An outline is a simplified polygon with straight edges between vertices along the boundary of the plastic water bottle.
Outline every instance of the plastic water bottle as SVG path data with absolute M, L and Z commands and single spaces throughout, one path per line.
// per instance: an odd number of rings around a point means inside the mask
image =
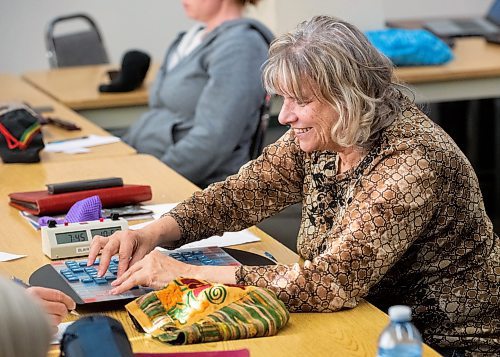
M 418 357 L 422 356 L 422 337 L 416 328 L 411 322 L 411 311 L 410 307 L 403 305 L 396 305 L 389 308 L 390 323 L 382 332 L 379 338 L 378 345 L 378 357 L 391 357 L 395 356 L 402 357 Z

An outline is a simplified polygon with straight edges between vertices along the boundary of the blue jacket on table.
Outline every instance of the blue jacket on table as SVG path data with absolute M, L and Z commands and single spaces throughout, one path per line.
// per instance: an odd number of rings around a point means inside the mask
M 219 181 L 236 172 L 249 158 L 251 139 L 260 120 L 259 112 L 265 95 L 261 80 L 261 67 L 267 58 L 267 51 L 273 35 L 264 25 L 254 19 L 239 19 L 225 22 L 210 32 L 196 48 L 168 72 L 166 68 L 169 57 L 176 49 L 185 33 L 181 33 L 168 50 L 164 62 L 150 91 L 149 105 L 151 109 L 132 125 L 124 140 L 140 152 L 153 155 L 182 175 L 196 184 L 203 187 L 213 182 Z

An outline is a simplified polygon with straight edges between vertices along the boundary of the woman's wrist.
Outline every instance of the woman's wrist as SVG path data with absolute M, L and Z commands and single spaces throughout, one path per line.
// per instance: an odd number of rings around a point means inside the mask
M 144 233 L 150 240 L 154 246 L 160 246 L 164 247 L 173 246 L 175 241 L 179 240 L 181 236 L 180 228 L 174 218 L 170 216 L 164 216 L 149 225 L 144 228 Z
M 236 266 L 198 266 L 186 264 L 187 266 L 186 277 L 194 278 L 200 280 L 205 280 L 211 282 L 227 284 L 236 284 L 236 270 L 239 268 Z

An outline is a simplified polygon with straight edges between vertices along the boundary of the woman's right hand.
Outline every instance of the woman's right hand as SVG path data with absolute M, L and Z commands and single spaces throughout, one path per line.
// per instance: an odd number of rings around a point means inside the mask
M 111 259 L 113 255 L 118 254 L 119 261 L 118 264 L 118 278 L 132 265 L 143 258 L 143 257 L 156 247 L 156 239 L 150 234 L 146 234 L 145 230 L 126 230 L 124 231 L 118 231 L 107 237 L 97 235 L 93 237 L 88 258 L 87 265 L 89 266 L 93 264 L 98 254 L 101 253 L 100 261 L 98 269 L 98 276 L 104 275 L 107 270 Z

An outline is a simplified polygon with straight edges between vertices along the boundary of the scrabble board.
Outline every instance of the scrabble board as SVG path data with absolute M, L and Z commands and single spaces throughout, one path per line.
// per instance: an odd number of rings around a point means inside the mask
M 101 277 L 97 277 L 97 269 L 100 261 L 97 259 L 93 266 L 87 267 L 87 259 L 75 259 L 54 261 L 36 271 L 30 279 L 30 284 L 35 285 L 56 288 L 65 292 L 70 296 L 80 305 L 102 302 L 124 300 L 128 301 L 140 296 L 152 290 L 144 287 L 135 287 L 129 291 L 118 295 L 113 295 L 109 293 L 112 288 L 111 283 L 117 278 L 118 264 L 118 257 L 112 257 L 111 261 L 106 273 Z M 196 249 L 182 249 L 162 252 L 176 259 L 189 264 L 198 265 L 241 265 L 241 263 L 224 250 L 218 247 L 208 247 Z

